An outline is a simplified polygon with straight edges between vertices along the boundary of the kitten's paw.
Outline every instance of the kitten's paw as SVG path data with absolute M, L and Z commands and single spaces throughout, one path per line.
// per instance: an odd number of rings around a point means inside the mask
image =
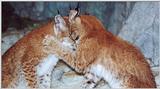
M 81 86 L 82 88 L 87 89 L 91 89 L 95 88 L 96 84 L 92 81 L 91 80 L 87 80 L 83 82 Z

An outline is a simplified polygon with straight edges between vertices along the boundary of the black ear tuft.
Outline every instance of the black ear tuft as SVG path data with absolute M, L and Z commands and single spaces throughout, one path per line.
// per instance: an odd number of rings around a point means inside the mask
M 80 5 L 78 1 L 77 7 L 74 9 L 79 12 Z
M 60 16 L 60 12 L 57 8 L 57 12 Z
M 78 17 L 80 13 L 80 3 L 78 1 L 77 7 L 75 9 L 77 12 L 76 17 Z
M 69 10 L 72 10 L 71 5 L 70 3 L 69 6 Z

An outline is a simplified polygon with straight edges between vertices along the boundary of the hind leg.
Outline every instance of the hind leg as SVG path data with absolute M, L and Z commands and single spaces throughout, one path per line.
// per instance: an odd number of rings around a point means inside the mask
M 96 86 L 101 79 L 101 78 L 98 77 L 93 74 L 89 73 L 86 73 L 85 76 L 86 80 L 84 80 L 84 82 L 82 86 L 83 88 L 88 89 L 93 89 L 95 86 L 96 88 Z

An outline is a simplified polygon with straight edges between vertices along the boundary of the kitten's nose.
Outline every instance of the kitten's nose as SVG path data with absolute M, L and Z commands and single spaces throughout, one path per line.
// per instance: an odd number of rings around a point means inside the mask
M 73 51 L 76 51 L 75 47 L 74 49 L 73 47 Z
M 76 51 L 75 45 L 74 44 L 70 45 L 74 48 L 71 49 L 74 51 Z
M 59 19 L 62 17 L 60 15 L 56 15 L 55 18 L 55 22 L 58 23 L 61 21 Z

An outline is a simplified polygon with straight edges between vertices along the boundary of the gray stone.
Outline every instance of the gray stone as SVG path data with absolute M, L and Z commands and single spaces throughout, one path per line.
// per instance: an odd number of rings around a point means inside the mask
M 119 33 L 121 28 L 122 28 L 123 24 L 125 24 L 126 19 L 128 18 L 130 14 L 135 3 L 131 2 L 126 2 L 128 3 L 117 3 L 113 6 L 115 6 L 114 11 L 110 19 L 109 20 L 108 30 L 114 34 L 117 35 Z
M 145 57 L 151 59 L 154 64 L 154 66 L 158 66 L 159 65 L 159 61 L 160 59 L 158 49 L 159 51 L 159 42 L 158 38 L 159 34 L 159 26 L 160 24 L 158 24 L 159 19 L 159 15 L 158 8 L 159 10 L 158 3 L 154 2 L 137 2 L 134 7 L 131 14 L 130 15 L 123 26 L 118 35 L 119 36 L 125 40 L 126 40 L 132 43 L 140 48 L 143 53 Z

